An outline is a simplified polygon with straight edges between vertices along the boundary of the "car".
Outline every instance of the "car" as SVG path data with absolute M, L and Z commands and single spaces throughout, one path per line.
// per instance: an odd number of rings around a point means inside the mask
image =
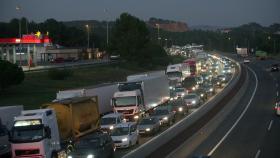
M 274 72 L 279 71 L 279 65 L 277 64 L 273 64 L 271 67 L 271 72 Z
M 195 108 L 199 106 L 200 106 L 201 102 L 200 98 L 197 94 L 193 93 L 190 93 L 184 96 L 184 101 L 185 105 L 186 105 L 190 108 Z
M 125 118 L 124 120 L 124 115 L 121 113 L 119 113 L 115 112 L 117 113 L 112 113 L 105 115 L 102 117 L 101 118 L 100 122 L 101 130 L 105 132 L 111 132 L 114 128 L 117 125 L 124 122 Z
M 164 105 L 166 106 L 160 106 L 154 109 L 154 110 L 150 115 L 150 117 L 155 117 L 159 119 L 162 126 L 163 125 L 172 125 L 175 121 L 175 114 L 172 110 L 172 106 L 168 105 Z
M 195 93 L 200 96 L 200 99 L 205 102 L 207 100 L 208 96 L 205 90 L 201 87 L 197 89 Z
M 177 98 L 182 97 L 186 94 L 185 88 L 181 87 L 175 87 L 175 95 Z
M 215 88 L 213 84 L 211 83 L 207 83 L 203 85 L 203 88 L 205 92 L 206 92 L 208 96 L 216 94 L 215 93 Z
M 221 80 L 218 78 L 213 78 L 212 81 L 213 85 L 220 88 L 222 87 L 222 80 Z
M 280 116 L 280 100 L 276 102 L 275 107 L 276 115 Z
M 224 67 L 224 69 L 222 71 L 223 74 L 231 74 L 232 72 L 231 67 Z
M 179 115 L 185 115 L 187 114 L 189 109 L 188 108 L 184 103 L 183 97 L 181 98 L 179 98 L 175 100 L 170 100 L 167 104 L 171 105 L 172 107 L 172 111 L 174 111 L 176 116 Z
M 246 64 L 250 63 L 250 60 L 247 58 L 246 57 L 243 61 L 244 64 Z
M 68 154 L 68 158 L 77 158 L 75 157 L 84 158 L 107 158 L 112 157 L 114 156 L 115 148 L 116 150 L 114 143 L 109 134 L 97 131 L 92 134 L 87 135 L 83 137 L 79 138 L 79 140 L 75 142 L 74 149 Z
M 112 138 L 117 149 L 118 148 L 128 148 L 139 143 L 139 134 L 137 129 L 137 125 L 136 122 L 126 122 L 124 123 L 123 123 L 116 125 L 116 127 L 112 130 L 111 134 L 111 138 Z
M 158 118 L 154 117 L 146 117 L 139 121 L 139 123 L 137 127 L 140 135 L 151 135 L 156 133 L 160 131 L 160 120 Z

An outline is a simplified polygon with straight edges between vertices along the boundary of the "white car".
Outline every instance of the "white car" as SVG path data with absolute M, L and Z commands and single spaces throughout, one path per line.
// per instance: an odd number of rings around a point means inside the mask
M 109 132 L 113 130 L 115 126 L 121 123 L 125 122 L 124 115 L 121 113 L 109 113 L 111 114 L 104 115 L 101 119 L 100 123 L 101 127 L 101 130 L 105 132 Z
M 196 94 L 195 93 L 191 93 L 184 96 L 184 98 L 185 105 L 186 105 L 190 108 L 194 107 L 198 107 L 201 103 L 200 97 Z
M 117 125 L 113 130 L 111 133 L 111 137 L 114 142 L 116 148 L 128 148 L 136 144 L 138 144 L 139 140 L 139 134 L 137 129 L 137 125 L 136 122 L 125 122 L 127 123 L 122 123 Z
M 243 62 L 244 64 L 249 63 L 250 63 L 250 60 L 248 59 L 244 59 Z

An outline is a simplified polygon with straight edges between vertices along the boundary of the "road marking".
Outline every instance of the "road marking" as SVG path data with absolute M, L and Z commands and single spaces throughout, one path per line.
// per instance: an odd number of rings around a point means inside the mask
M 252 95 L 247 105 L 246 106 L 246 107 L 236 121 L 233 125 L 223 137 L 216 145 L 208 154 L 208 156 L 212 156 L 212 155 L 215 151 L 223 142 L 228 136 L 237 125 L 239 122 L 243 117 L 251 104 L 252 101 L 255 95 L 256 91 L 258 87 L 258 79 L 256 74 L 250 67 L 246 67 L 254 74 L 254 76 L 256 80 L 256 82 L 254 90 Z
M 268 125 L 268 130 L 269 132 L 271 128 L 273 123 L 273 120 L 271 120 L 269 126 Z
M 277 94 L 277 98 L 279 96 L 279 92 L 277 90 L 276 96 Z
M 258 158 L 260 155 L 261 151 L 259 150 L 258 150 L 255 156 L 255 158 Z

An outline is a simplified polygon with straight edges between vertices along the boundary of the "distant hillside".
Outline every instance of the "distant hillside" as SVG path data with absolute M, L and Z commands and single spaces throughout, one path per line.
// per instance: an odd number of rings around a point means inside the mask
M 193 25 L 195 26 L 190 26 L 190 30 L 195 30 L 210 31 L 216 31 L 221 30 L 229 27 L 220 26 L 216 26 L 204 25 Z
M 150 18 L 149 21 L 146 22 L 148 26 L 153 28 L 157 28 L 157 24 L 159 25 L 160 29 L 162 29 L 166 31 L 175 32 L 184 32 L 189 31 L 188 25 L 186 23 L 182 22 L 167 20 L 160 19 L 154 18 Z

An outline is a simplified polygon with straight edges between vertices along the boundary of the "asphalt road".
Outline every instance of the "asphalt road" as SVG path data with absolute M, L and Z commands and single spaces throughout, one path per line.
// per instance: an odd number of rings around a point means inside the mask
M 258 85 L 254 97 L 253 96 L 256 85 L 256 80 L 253 73 L 249 70 L 249 81 L 247 89 L 243 97 L 242 97 L 236 102 L 236 106 L 210 135 L 190 153 L 187 149 L 190 148 L 186 142 L 186 146 L 182 145 L 169 157 L 191 157 L 197 155 L 211 155 L 211 158 L 276 158 L 280 158 L 280 117 L 275 116 L 275 111 L 273 110 L 276 98 L 280 91 L 280 72 L 270 73 L 269 68 L 272 63 L 278 61 L 267 60 L 265 61 L 254 61 L 248 65 L 256 74 L 258 81 Z M 244 113 L 243 117 L 239 116 Z M 231 127 L 236 123 L 234 128 Z M 243 111 L 248 107 L 247 111 Z M 251 98 L 252 98 L 251 103 L 249 104 Z M 239 122 L 235 123 L 240 118 Z M 223 141 L 220 140 L 224 137 Z M 231 128 L 233 129 L 228 132 Z

